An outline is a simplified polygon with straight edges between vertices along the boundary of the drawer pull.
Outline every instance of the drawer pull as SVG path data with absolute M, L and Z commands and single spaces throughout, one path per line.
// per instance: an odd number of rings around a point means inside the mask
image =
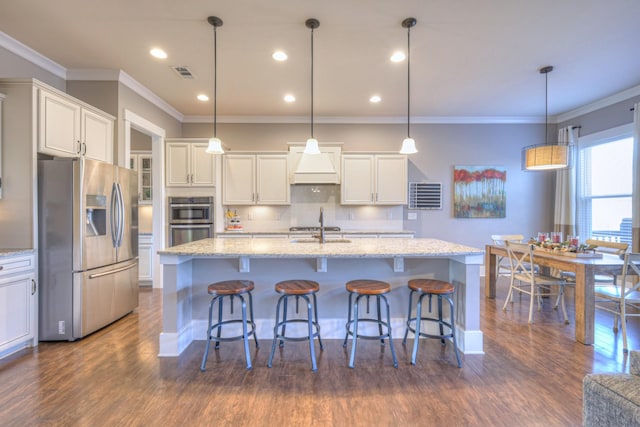
M 0 265 L 0 271 L 4 269 L 4 266 Z

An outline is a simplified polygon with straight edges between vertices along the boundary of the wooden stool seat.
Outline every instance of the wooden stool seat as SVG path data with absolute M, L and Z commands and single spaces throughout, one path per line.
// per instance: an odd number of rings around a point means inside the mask
M 408 281 L 408 286 L 411 290 L 419 292 L 432 294 L 437 295 L 449 294 L 454 292 L 454 286 L 450 283 L 444 281 L 433 279 L 413 279 Z
M 320 288 L 319 283 L 309 280 L 286 280 L 280 282 L 275 285 L 275 291 L 282 294 L 295 295 L 304 295 L 312 293 L 318 292 Z
M 248 292 L 254 290 L 254 282 L 249 280 L 229 280 L 227 281 L 222 281 L 211 284 L 208 287 L 208 293 L 211 295 L 236 295 Z
M 346 290 L 349 292 L 358 294 L 363 295 L 378 295 L 390 292 L 391 288 L 390 284 L 382 281 L 365 279 L 359 280 L 353 280 L 346 283 Z

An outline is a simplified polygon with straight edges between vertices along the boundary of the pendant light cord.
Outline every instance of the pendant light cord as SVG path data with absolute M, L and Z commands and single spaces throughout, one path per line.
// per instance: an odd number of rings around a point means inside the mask
M 312 26 L 311 31 L 311 109 L 310 107 L 311 115 L 310 119 L 311 133 L 311 138 L 315 137 L 314 136 L 314 120 L 313 122 L 314 114 L 314 57 L 314 29 Z
M 410 138 L 410 60 L 411 56 L 410 45 L 410 32 L 411 28 L 410 25 L 407 29 L 407 137 Z
M 548 143 L 548 72 L 546 72 L 545 75 L 545 145 L 549 144 Z
M 214 37 L 214 133 L 213 131 L 214 139 L 217 135 L 217 35 L 216 28 L 215 24 L 213 27 Z

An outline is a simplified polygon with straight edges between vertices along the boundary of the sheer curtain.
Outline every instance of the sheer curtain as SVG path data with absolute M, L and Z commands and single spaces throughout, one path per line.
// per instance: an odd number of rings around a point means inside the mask
M 640 252 L 640 167 L 640 103 L 636 103 L 634 106 L 634 129 L 633 133 L 634 137 L 633 148 L 633 170 L 632 215 L 632 252 Z
M 576 208 L 577 204 L 576 171 L 577 149 L 576 144 L 578 137 L 579 128 L 575 126 L 569 126 L 558 129 L 558 140 L 559 144 L 568 144 L 572 161 L 571 167 L 556 172 L 556 183 L 554 217 L 554 231 L 561 231 L 565 239 L 569 235 L 576 235 Z

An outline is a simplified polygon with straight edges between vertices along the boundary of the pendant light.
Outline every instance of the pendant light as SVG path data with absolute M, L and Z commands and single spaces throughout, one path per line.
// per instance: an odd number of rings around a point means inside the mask
M 310 123 L 311 137 L 307 140 L 306 145 L 304 150 L 304 154 L 319 154 L 321 153 L 318 146 L 318 141 L 314 137 L 314 122 L 313 118 L 314 96 L 313 98 L 314 91 L 313 78 L 314 74 L 313 70 L 314 66 L 314 43 L 313 45 L 314 37 L 314 30 L 319 27 L 320 23 L 317 19 L 311 18 L 306 20 L 305 24 L 311 31 L 311 92 L 311 102 Z
M 407 137 L 403 141 L 400 153 L 403 154 L 413 154 L 418 152 L 415 146 L 415 140 L 410 135 L 410 56 L 410 29 L 415 26 L 417 22 L 415 18 L 407 18 L 402 21 L 402 27 L 407 29 Z
M 208 146 L 205 152 L 212 154 L 223 154 L 224 152 L 221 140 L 217 136 L 217 38 L 216 29 L 223 25 L 223 21 L 219 18 L 215 16 L 209 16 L 207 20 L 209 24 L 213 26 L 214 44 L 213 54 L 214 60 L 214 76 L 213 117 L 213 137 L 209 139 Z
M 564 169 L 570 167 L 570 151 L 568 145 L 548 144 L 548 73 L 553 70 L 553 66 L 545 66 L 538 71 L 545 76 L 545 144 L 540 144 L 526 147 L 522 149 L 522 169 L 526 170 L 537 171 L 555 170 Z

